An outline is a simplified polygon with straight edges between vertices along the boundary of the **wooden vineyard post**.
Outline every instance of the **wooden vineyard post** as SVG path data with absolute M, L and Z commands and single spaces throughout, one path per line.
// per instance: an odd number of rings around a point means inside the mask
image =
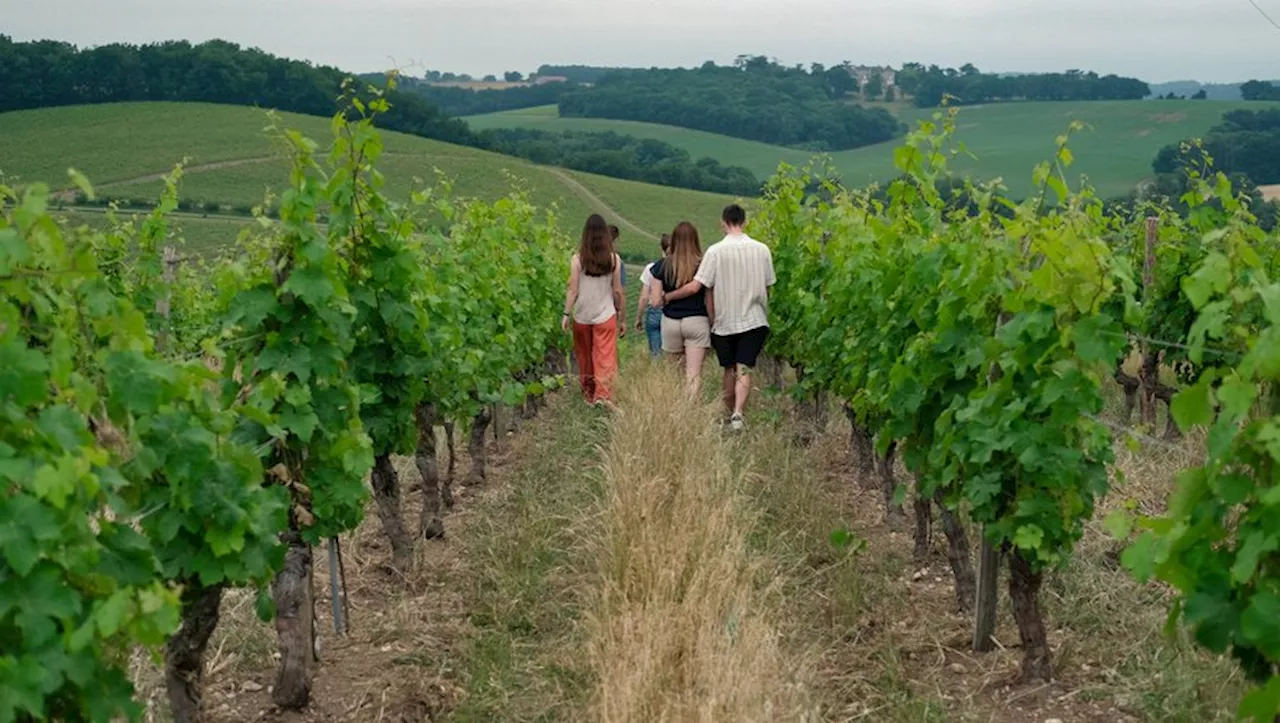
M 975 624 L 972 645 L 974 652 L 988 652 L 994 647 L 993 636 L 995 631 L 997 617 L 998 579 L 1000 559 L 995 546 L 990 540 L 984 524 L 980 530 L 980 549 L 976 599 L 975 604 Z M 988 382 L 994 381 L 1002 375 L 1002 371 L 997 364 L 993 363 L 988 374 Z M 997 332 L 1008 320 L 1008 314 L 1002 312 L 995 325 Z M 1022 253 L 1025 255 L 1029 247 L 1029 240 L 1025 240 Z
M 993 636 L 996 628 L 997 608 L 998 578 L 1000 558 L 995 547 L 988 538 L 984 526 L 981 532 L 981 543 L 979 563 L 974 632 L 972 644 L 974 652 L 988 652 L 994 647 Z
M 1140 346 L 1141 352 L 1141 366 L 1139 372 L 1140 393 L 1139 398 L 1141 424 L 1153 430 L 1156 420 L 1156 391 L 1159 384 L 1158 351 L 1153 349 L 1147 341 L 1142 341 Z M 1158 237 L 1159 218 L 1155 217 L 1147 217 L 1145 228 L 1145 244 L 1142 299 L 1145 309 L 1149 314 L 1155 282 L 1155 250 Z
M 335 633 L 344 636 L 348 627 L 344 618 L 343 600 L 344 596 L 341 587 L 341 573 L 338 558 L 338 537 L 330 537 L 328 541 L 328 547 L 331 605 L 331 615 Z

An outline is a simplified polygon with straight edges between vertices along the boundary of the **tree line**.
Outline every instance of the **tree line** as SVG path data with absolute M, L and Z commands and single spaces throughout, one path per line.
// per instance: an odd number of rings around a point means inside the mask
M 1212 127 L 1200 141 L 1189 140 L 1164 146 L 1158 152 L 1152 164 L 1153 170 L 1160 176 L 1172 175 L 1182 176 L 1187 168 L 1201 168 L 1211 157 L 1214 168 L 1229 175 L 1244 175 L 1254 184 L 1280 183 L 1280 107 L 1260 110 L 1235 110 L 1225 113 L 1221 123 Z
M 519 156 L 537 163 L 557 166 L 614 177 L 670 186 L 742 196 L 756 196 L 762 184 L 748 169 L 740 166 L 726 166 L 709 156 L 693 159 L 687 151 L 665 142 L 610 132 L 553 132 L 531 129 L 513 128 L 484 131 L 481 136 L 493 149 L 505 154 Z
M 403 92 L 417 94 L 446 113 L 455 116 L 469 116 L 539 106 L 557 104 L 564 93 L 579 86 L 561 82 L 505 88 L 480 90 L 453 86 L 444 86 L 403 78 L 400 87 Z M 363 75 L 362 79 L 378 82 L 373 75 Z
M 946 97 L 954 104 L 969 104 L 1013 100 L 1048 101 L 1138 100 L 1150 96 L 1150 86 L 1141 80 L 1109 74 L 1101 76 L 1091 71 L 1070 70 L 1060 73 L 1026 74 L 1002 74 L 984 73 L 970 63 L 956 69 L 908 62 L 896 75 L 896 86 L 913 97 L 917 107 L 937 107 Z
M 662 123 L 763 142 L 820 151 L 845 150 L 887 141 L 903 133 L 903 125 L 883 109 L 868 109 L 838 101 L 820 78 L 798 67 L 788 68 L 762 57 L 742 58 L 732 66 L 720 66 L 710 61 L 696 69 L 658 69 L 614 72 L 600 77 L 594 86 L 566 92 L 558 103 L 561 116 L 604 118 Z
M 116 44 L 84 49 L 59 41 L 16 42 L 0 34 L 0 112 L 54 106 L 133 101 L 185 101 L 260 106 L 319 116 L 332 115 L 346 74 L 335 68 L 277 57 L 266 52 L 218 40 L 193 45 L 183 40 L 142 45 Z M 710 158 L 693 159 L 685 152 L 668 144 L 615 134 L 514 132 L 474 133 L 466 123 L 451 115 L 469 115 L 552 103 L 573 84 L 556 83 L 490 91 L 432 86 L 420 80 L 385 92 L 392 106 L 376 120 L 380 127 L 609 176 L 692 189 L 747 195 L 758 193 L 760 183 L 745 167 L 725 166 Z M 365 74 L 362 78 L 385 89 L 385 77 Z
M 1244 83 L 1240 86 L 1241 97 L 1245 100 L 1267 100 L 1269 101 L 1280 100 L 1280 88 L 1273 81 L 1251 80 Z
M 542 77 L 564 77 L 569 83 L 586 84 L 593 84 L 609 73 L 620 71 L 641 70 L 636 68 L 628 68 L 601 66 L 593 66 L 576 64 L 572 65 L 559 65 L 543 64 L 536 70 L 536 75 Z
M 337 68 L 282 58 L 263 51 L 216 39 L 195 45 L 182 40 L 140 45 L 118 43 L 83 49 L 64 42 L 48 40 L 15 43 L 9 36 L 0 35 L 0 112 L 56 106 L 134 101 L 180 101 L 263 106 L 299 113 L 325 116 L 332 115 L 346 74 Z M 378 119 L 380 127 L 453 143 L 477 145 L 479 141 L 464 122 L 448 116 L 419 95 L 396 90 L 389 95 L 394 107 Z

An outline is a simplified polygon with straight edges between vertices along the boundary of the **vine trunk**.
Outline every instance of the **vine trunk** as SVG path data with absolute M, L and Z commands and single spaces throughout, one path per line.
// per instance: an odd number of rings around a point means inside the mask
M 392 567 L 402 573 L 408 570 L 411 562 L 413 545 L 404 527 L 401 509 L 401 498 L 399 481 L 389 453 L 384 453 L 375 457 L 371 478 L 371 484 L 379 515 L 383 529 L 390 542 L 392 550 Z
M 436 413 L 432 405 L 422 404 L 416 411 L 418 430 L 418 443 L 415 458 L 415 462 L 422 481 L 423 501 L 418 534 L 424 539 L 431 539 L 443 537 L 445 532 L 441 514 L 440 474 L 437 458 L 435 429 Z
M 447 469 L 441 492 L 443 502 L 446 508 L 452 509 L 455 503 L 452 490 L 452 485 L 455 479 L 457 459 L 455 437 L 455 423 L 451 420 L 445 420 L 444 425 L 447 448 Z
M 1043 574 L 1035 570 L 1019 551 L 1013 549 L 1009 555 L 1009 590 L 1013 613 L 1019 630 L 1023 656 L 1019 679 L 1023 684 L 1038 679 L 1049 682 L 1052 674 L 1050 655 L 1044 623 L 1039 604 L 1039 595 Z
M 468 484 L 473 486 L 483 483 L 486 478 L 486 456 L 485 433 L 488 426 L 492 419 L 492 413 L 488 408 L 484 408 L 474 417 L 468 445 L 468 452 L 471 458 L 471 469 L 468 476 Z
M 315 660 L 313 592 L 312 585 L 312 549 L 302 538 L 291 515 L 290 530 L 283 535 L 286 551 L 283 567 L 273 581 L 272 592 L 276 608 L 275 625 L 279 644 L 280 664 L 272 693 L 273 702 L 279 707 L 291 710 L 301 710 L 308 705 L 312 683 L 312 671 Z
M 203 719 L 201 711 L 203 688 L 204 655 L 208 642 L 218 623 L 220 604 L 224 589 L 224 585 L 202 586 L 195 578 L 184 581 L 181 599 L 182 609 L 182 626 L 167 642 L 165 648 L 165 676 L 168 698 L 175 723 L 200 723 Z
M 894 502 L 896 487 L 894 472 L 894 463 L 896 456 L 896 442 L 891 442 L 884 455 L 877 459 L 877 468 L 881 490 L 884 499 L 885 511 L 885 519 L 891 530 L 901 530 L 905 523 L 905 514 L 901 506 Z
M 938 508 L 940 521 L 947 540 L 947 556 L 953 575 L 958 606 L 962 612 L 972 611 L 976 594 L 976 579 L 971 557 L 970 545 L 964 525 L 957 515 L 945 505 L 942 490 L 936 490 L 934 500 Z

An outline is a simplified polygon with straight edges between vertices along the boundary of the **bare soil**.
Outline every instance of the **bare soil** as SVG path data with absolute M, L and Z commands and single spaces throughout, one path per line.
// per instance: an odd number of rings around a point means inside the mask
M 224 603 L 224 624 L 211 646 L 205 705 L 211 723 L 262 721 L 286 723 L 357 721 L 413 722 L 442 720 L 465 695 L 457 676 L 457 645 L 469 630 L 465 558 L 469 527 L 484 499 L 501 493 L 513 464 L 529 454 L 527 434 L 493 440 L 489 434 L 488 479 L 482 487 L 453 486 L 458 505 L 446 519 L 446 538 L 418 542 L 413 567 L 404 577 L 390 569 L 390 546 L 373 513 L 360 528 L 341 540 L 350 609 L 350 631 L 345 637 L 334 633 L 329 602 L 330 583 L 327 547 L 315 548 L 316 622 L 320 651 L 310 707 L 301 712 L 282 711 L 272 704 L 270 695 L 275 672 L 275 629 L 254 619 L 252 593 L 241 591 Z M 415 530 L 422 500 L 417 488 L 420 479 L 411 458 L 394 460 L 402 488 L 405 526 Z M 463 480 L 470 463 L 463 453 L 458 462 L 458 480 Z

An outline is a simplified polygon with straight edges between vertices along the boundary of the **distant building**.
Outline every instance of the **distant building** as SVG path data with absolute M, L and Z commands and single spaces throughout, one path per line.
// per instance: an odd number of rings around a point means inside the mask
M 545 76 L 539 75 L 534 78 L 534 83 L 537 85 L 541 85 L 556 82 L 568 82 L 568 78 L 564 76 Z
M 870 66 L 860 65 L 858 66 L 846 66 L 848 72 L 858 80 L 859 87 L 865 86 L 870 78 L 874 74 L 879 74 L 885 89 L 887 89 L 895 86 L 896 76 L 896 72 L 891 66 Z

